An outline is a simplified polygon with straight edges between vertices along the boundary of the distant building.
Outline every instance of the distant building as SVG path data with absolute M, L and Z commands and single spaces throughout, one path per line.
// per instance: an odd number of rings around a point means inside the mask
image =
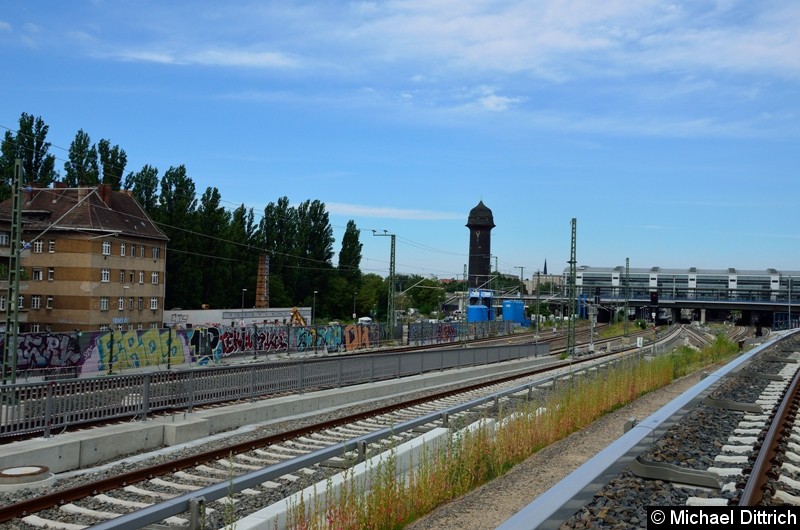
M 55 183 L 53 188 L 26 188 L 21 199 L 21 268 L 18 303 L 19 332 L 59 332 L 79 330 L 136 330 L 162 327 L 165 287 L 165 267 L 168 237 L 154 224 L 129 191 L 112 191 L 109 185 L 86 188 L 67 188 L 61 183 Z M 8 303 L 8 270 L 13 207 L 12 199 L 0 203 L 0 268 L 5 267 L 6 274 L 0 274 L 0 311 L 5 311 Z
M 490 279 L 491 267 L 491 230 L 496 226 L 493 221 L 492 211 L 481 201 L 469 213 L 467 226 L 470 231 L 469 258 L 468 263 L 468 286 L 472 288 L 487 288 Z

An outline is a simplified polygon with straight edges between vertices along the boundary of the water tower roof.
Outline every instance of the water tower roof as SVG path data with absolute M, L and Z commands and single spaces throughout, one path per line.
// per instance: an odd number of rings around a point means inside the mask
M 466 226 L 471 228 L 474 227 L 487 227 L 492 228 L 496 226 L 494 223 L 493 218 L 492 211 L 483 204 L 482 200 L 469 212 L 468 222 Z

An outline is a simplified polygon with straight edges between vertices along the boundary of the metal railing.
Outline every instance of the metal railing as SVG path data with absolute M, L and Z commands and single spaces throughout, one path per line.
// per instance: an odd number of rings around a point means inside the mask
M 172 410 L 192 410 L 198 406 L 237 400 L 254 400 L 261 397 L 288 392 L 301 392 L 346 386 L 450 369 L 482 365 L 549 354 L 549 344 L 515 345 L 427 350 L 423 352 L 370 354 L 354 356 L 338 356 L 175 370 L 163 370 L 140 373 L 3 385 L 0 389 L 0 437 L 27 433 L 42 432 L 46 438 L 60 430 L 82 424 L 131 417 L 146 419 L 152 414 Z

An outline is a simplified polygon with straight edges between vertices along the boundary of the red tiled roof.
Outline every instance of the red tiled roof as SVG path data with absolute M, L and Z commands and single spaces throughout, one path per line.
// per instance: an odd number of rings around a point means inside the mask
M 22 197 L 22 217 L 24 230 L 66 230 L 94 232 L 114 232 L 129 236 L 162 240 L 168 240 L 167 236 L 156 226 L 129 191 L 112 191 L 109 186 L 103 185 L 93 188 L 61 188 L 57 184 L 55 188 L 26 188 Z M 0 222 L 11 222 L 12 199 L 0 202 Z

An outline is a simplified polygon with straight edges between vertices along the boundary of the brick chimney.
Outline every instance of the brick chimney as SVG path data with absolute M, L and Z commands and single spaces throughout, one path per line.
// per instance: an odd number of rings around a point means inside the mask
M 97 187 L 99 187 L 100 196 L 106 205 L 110 205 L 111 195 L 112 191 L 111 190 L 111 184 L 101 184 Z

